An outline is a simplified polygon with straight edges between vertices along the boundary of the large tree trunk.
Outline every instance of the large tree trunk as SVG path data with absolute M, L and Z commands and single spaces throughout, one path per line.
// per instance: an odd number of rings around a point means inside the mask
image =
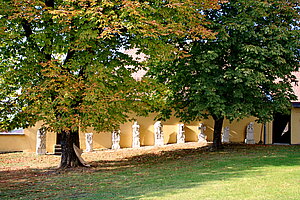
M 223 148 L 221 138 L 223 122 L 224 121 L 224 117 L 219 117 L 213 116 L 214 121 L 214 125 L 213 140 L 213 149 L 219 149 Z
M 61 159 L 60 168 L 66 168 L 82 166 L 84 165 L 81 163 L 74 150 L 73 144 L 75 144 L 79 149 L 79 131 L 62 131 L 61 136 L 62 136 L 61 140 L 62 154 Z

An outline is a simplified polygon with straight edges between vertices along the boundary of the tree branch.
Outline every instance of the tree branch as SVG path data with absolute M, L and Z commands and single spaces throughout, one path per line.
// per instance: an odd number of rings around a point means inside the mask
M 30 25 L 30 24 L 26 19 L 22 19 L 22 20 L 21 24 L 25 32 L 25 36 L 26 36 L 28 40 L 29 38 L 33 33 Z
M 45 47 L 44 46 L 41 50 L 41 53 L 45 55 L 46 60 L 51 60 L 52 56 L 51 54 L 48 54 L 43 51 L 45 51 Z M 54 0 L 45 0 L 45 5 L 48 7 L 54 8 Z M 50 17 L 49 21 L 45 22 L 48 24 L 50 23 L 51 25 L 53 22 L 53 21 Z
M 65 64 L 72 58 L 75 53 L 75 51 L 73 50 L 69 50 L 65 59 L 64 64 Z
M 45 4 L 47 7 L 51 7 L 54 8 L 54 0 L 45 0 Z

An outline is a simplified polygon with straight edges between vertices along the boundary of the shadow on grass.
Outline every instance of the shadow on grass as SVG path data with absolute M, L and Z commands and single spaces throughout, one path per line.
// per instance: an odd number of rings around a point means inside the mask
M 0 199 L 18 199 L 20 198 L 31 199 L 139 199 L 145 196 L 149 197 L 166 193 L 175 193 L 180 190 L 194 187 L 214 181 L 241 178 L 247 175 L 259 176 L 263 176 L 264 171 L 258 171 L 257 169 L 266 167 L 295 166 L 300 165 L 300 146 L 274 146 L 252 145 L 248 146 L 242 145 L 227 145 L 224 150 L 216 152 L 209 152 L 207 148 L 187 149 L 160 152 L 156 154 L 146 154 L 127 158 L 115 161 L 108 160 L 92 162 L 93 168 L 80 168 L 62 171 L 60 170 L 46 169 L 42 170 L 38 169 L 10 171 L 0 172 Z

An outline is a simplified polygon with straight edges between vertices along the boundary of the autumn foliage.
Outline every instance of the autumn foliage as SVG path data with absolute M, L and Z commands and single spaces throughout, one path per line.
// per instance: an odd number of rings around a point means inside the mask
M 75 141 L 70 143 L 78 144 L 78 132 L 80 128 L 83 130 L 88 127 L 94 127 L 96 131 L 117 129 L 120 124 L 129 120 L 128 115 L 133 112 L 145 115 L 160 101 L 153 90 L 161 88 L 147 78 L 137 83 L 130 74 L 144 65 L 123 52 L 125 49 L 136 48 L 150 57 L 159 60 L 173 59 L 180 49 L 176 47 L 174 42 L 179 38 L 194 40 L 201 38 L 213 37 L 213 33 L 202 25 L 207 24 L 203 16 L 203 10 L 208 9 L 218 8 L 217 0 L 200 0 L 196 1 L 184 0 L 161 1 L 91 0 L 30 0 L 26 1 L 15 0 L 11 1 L 1 1 L 0 6 L 0 60 L 0 130 L 10 130 L 16 127 L 24 127 L 33 126 L 38 121 L 42 121 L 48 129 L 58 133 L 74 135 Z

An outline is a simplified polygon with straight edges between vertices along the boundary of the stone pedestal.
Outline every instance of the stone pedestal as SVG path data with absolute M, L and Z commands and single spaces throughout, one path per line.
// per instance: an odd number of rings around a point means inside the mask
M 92 152 L 93 150 L 93 133 L 87 133 L 85 134 L 86 144 L 86 152 Z
M 254 133 L 254 122 L 250 122 L 247 126 L 246 132 L 246 136 L 245 143 L 248 144 L 255 144 Z
M 133 126 L 132 127 L 132 148 L 139 148 L 140 146 L 140 133 L 139 129 L 140 127 L 137 122 L 134 122 Z
M 185 137 L 184 124 L 178 124 L 177 140 L 178 145 L 179 144 L 182 143 L 185 143 Z
M 40 128 L 39 130 L 38 128 L 37 134 L 36 149 L 36 154 L 41 155 L 45 155 L 46 153 L 46 129 L 44 128 Z
M 225 127 L 223 131 L 222 138 L 222 142 L 225 143 L 229 143 L 230 131 L 229 127 Z
M 163 129 L 162 131 L 163 125 L 162 126 L 161 121 L 157 121 L 154 125 L 154 130 L 155 142 L 155 146 L 163 146 L 164 144 Z
M 198 142 L 200 143 L 204 143 L 202 142 L 207 143 L 207 136 L 204 132 L 206 129 L 206 125 L 205 127 L 203 123 L 200 123 L 198 128 L 199 132 L 198 137 Z
M 120 130 L 118 131 L 113 131 L 112 134 L 112 149 L 115 150 L 120 149 Z

